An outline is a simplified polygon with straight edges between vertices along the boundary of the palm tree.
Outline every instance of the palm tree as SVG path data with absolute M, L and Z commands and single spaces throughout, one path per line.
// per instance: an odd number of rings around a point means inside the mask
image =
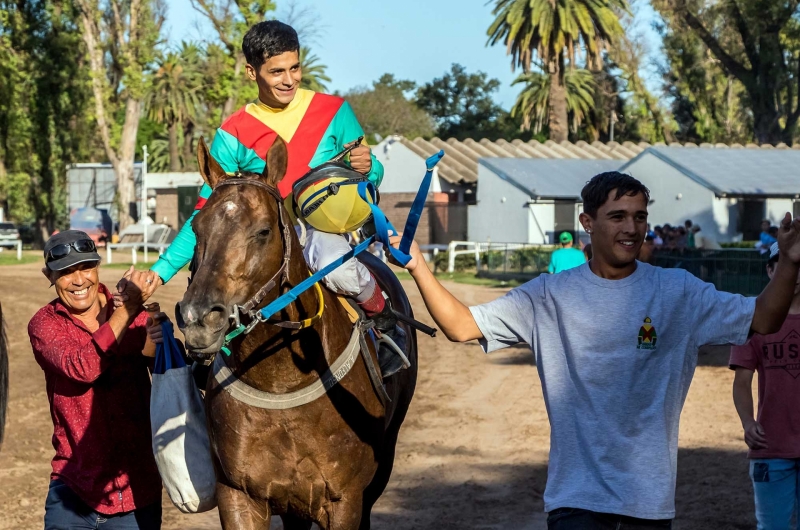
M 522 73 L 511 85 L 524 84 L 524 87 L 518 96 L 511 110 L 511 117 L 521 116 L 523 130 L 529 130 L 533 124 L 534 133 L 540 132 L 543 125 L 548 123 L 550 118 L 550 99 L 552 95 L 551 84 L 554 77 L 538 72 Z M 567 111 L 572 117 L 572 130 L 576 131 L 583 120 L 593 107 L 596 84 L 593 73 L 588 70 L 584 69 L 568 69 L 564 75 L 564 85 Z
M 311 50 L 307 47 L 301 47 L 299 57 L 302 68 L 302 74 L 301 87 L 307 89 L 317 92 L 324 92 L 328 89 L 325 84 L 332 81 L 326 74 L 327 67 L 319 62 L 319 58 L 315 55 L 311 55 Z
M 169 142 L 170 171 L 180 171 L 182 167 L 179 150 L 179 134 L 182 124 L 195 118 L 199 105 L 198 90 L 200 86 L 201 74 L 193 62 L 192 55 L 195 47 L 183 43 L 183 52 L 188 55 L 183 55 L 179 52 L 171 52 L 159 59 L 156 70 L 152 76 L 151 84 L 144 100 L 144 107 L 150 120 L 167 126 Z
M 512 68 L 521 67 L 524 73 L 530 73 L 534 54 L 542 61 L 551 80 L 548 107 L 550 135 L 551 139 L 558 142 L 566 140 L 568 135 L 568 108 L 565 81 L 566 63 L 574 69 L 578 54 L 583 54 L 589 67 L 599 69 L 604 48 L 624 33 L 617 12 L 628 12 L 627 0 L 497 0 L 493 13 L 496 18 L 488 30 L 490 46 L 502 41 L 512 57 Z

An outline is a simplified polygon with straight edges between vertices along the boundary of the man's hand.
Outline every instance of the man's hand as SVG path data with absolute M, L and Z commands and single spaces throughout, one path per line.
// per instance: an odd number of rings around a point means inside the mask
M 746 424 L 744 428 L 744 439 L 749 448 L 753 450 L 764 449 L 768 448 L 767 442 L 763 428 L 757 421 L 752 420 Z
M 787 213 L 781 222 L 778 235 L 778 243 L 780 251 L 780 258 L 787 257 L 796 265 L 800 265 L 800 218 L 791 219 L 791 214 Z
M 403 267 L 411 273 L 418 267 L 420 263 L 425 263 L 424 257 L 422 256 L 421 251 L 416 241 L 412 241 L 409 253 L 412 259 Z M 402 238 L 402 234 L 395 236 L 391 236 L 389 238 L 391 246 L 398 249 Z M 389 255 L 390 261 L 397 266 L 402 266 L 392 258 L 390 253 Z
M 371 169 L 372 165 L 371 154 L 371 150 L 369 146 L 362 144 L 349 152 L 349 160 L 351 168 L 360 173 L 366 175 Z M 350 142 L 343 147 L 347 148 L 356 142 Z
M 150 339 L 153 343 L 158 344 L 163 342 L 163 337 L 161 324 L 164 322 L 169 320 L 165 312 L 158 312 L 149 317 L 147 323 L 147 332 Z
M 147 271 L 139 271 L 138 274 L 144 275 L 144 284 L 142 288 L 142 303 L 151 297 L 157 288 L 164 283 L 155 271 L 149 270 Z M 131 277 L 135 271 L 133 264 L 124 274 L 122 279 L 117 283 L 117 293 L 113 295 L 114 304 L 115 308 L 122 307 L 127 300 L 128 296 L 126 290 Z

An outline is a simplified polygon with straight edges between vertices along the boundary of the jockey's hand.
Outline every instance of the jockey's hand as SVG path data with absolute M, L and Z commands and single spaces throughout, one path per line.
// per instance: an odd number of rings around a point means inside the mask
M 412 241 L 409 253 L 412 259 L 403 267 L 411 273 L 421 264 L 425 263 L 424 257 L 422 256 L 421 251 L 416 241 Z M 395 236 L 390 236 L 389 240 L 392 247 L 399 249 L 399 246 L 402 238 L 402 234 Z M 393 259 L 390 253 L 388 256 L 391 263 L 398 266 L 402 266 Z
M 372 167 L 371 152 L 370 147 L 362 143 L 361 145 L 353 149 L 349 154 L 349 162 L 352 169 L 365 175 L 368 174 Z M 354 144 L 356 142 L 350 142 L 343 147 L 348 147 Z

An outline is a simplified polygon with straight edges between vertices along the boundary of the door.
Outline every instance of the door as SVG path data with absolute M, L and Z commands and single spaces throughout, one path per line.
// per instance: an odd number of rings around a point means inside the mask
M 193 213 L 199 196 L 200 187 L 194 186 L 178 186 L 178 230 L 180 230 L 185 222 L 186 222 Z
M 766 200 L 750 200 L 744 199 L 738 201 L 738 231 L 742 233 L 744 241 L 755 241 L 759 239 L 761 230 L 761 222 L 765 219 L 766 213 Z
M 554 204 L 554 232 L 550 239 L 552 243 L 557 243 L 559 235 L 566 230 L 575 236 L 575 201 L 556 201 Z

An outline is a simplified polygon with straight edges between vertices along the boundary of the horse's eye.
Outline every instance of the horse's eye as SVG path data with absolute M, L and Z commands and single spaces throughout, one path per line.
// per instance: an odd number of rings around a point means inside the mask
M 257 233 L 258 237 L 260 237 L 264 238 L 269 236 L 271 232 L 271 230 L 270 228 L 266 228 L 261 230 Z

